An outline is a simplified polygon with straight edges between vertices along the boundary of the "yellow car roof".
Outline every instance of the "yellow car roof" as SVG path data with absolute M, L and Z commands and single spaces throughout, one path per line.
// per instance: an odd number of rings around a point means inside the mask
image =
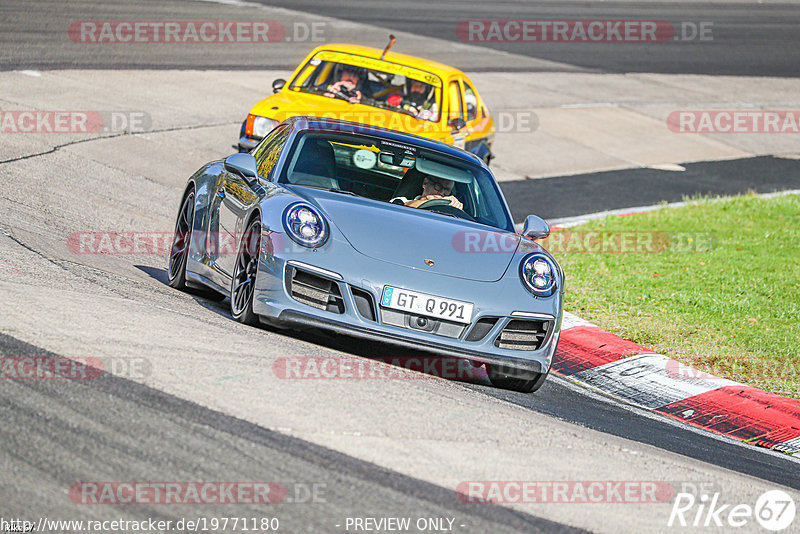
M 388 62 L 411 66 L 445 77 L 452 75 L 459 75 L 464 76 L 463 72 L 453 67 L 433 61 L 395 52 L 389 51 L 386 55 L 383 60 Z M 312 57 L 319 52 L 324 51 L 333 51 L 358 55 L 379 59 L 384 50 L 375 48 L 356 45 L 336 43 L 320 46 L 313 50 L 309 57 Z

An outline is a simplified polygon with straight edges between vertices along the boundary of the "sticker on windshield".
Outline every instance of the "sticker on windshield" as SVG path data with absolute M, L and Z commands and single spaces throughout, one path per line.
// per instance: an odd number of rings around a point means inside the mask
M 380 143 L 384 146 L 390 146 L 400 148 L 405 150 L 413 154 L 415 154 L 417 151 L 416 147 L 415 147 L 386 140 L 380 140 Z
M 364 149 L 360 149 L 355 151 L 353 155 L 353 162 L 355 166 L 361 169 L 371 169 L 375 166 L 377 161 L 377 157 L 375 153 L 371 151 Z
M 332 61 L 336 62 L 392 74 L 405 76 L 405 77 L 425 82 L 438 88 L 442 87 L 441 79 L 437 76 L 431 73 L 412 67 L 379 59 L 356 55 L 342 52 L 330 51 L 321 51 L 314 58 L 326 61 Z

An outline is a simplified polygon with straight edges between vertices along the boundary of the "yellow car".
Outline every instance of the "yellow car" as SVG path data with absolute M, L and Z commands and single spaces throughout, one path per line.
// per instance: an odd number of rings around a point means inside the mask
M 389 52 L 395 38 L 390 35 L 390 42 L 384 50 L 354 45 L 331 44 L 318 47 L 311 52 L 287 81 L 277 78 L 273 83 L 274 94 L 254 105 L 242 126 L 238 147 L 241 152 L 250 151 L 275 126 L 289 117 L 302 116 L 341 119 L 414 134 L 460 147 L 474 153 L 488 164 L 493 156 L 491 149 L 495 131 L 494 122 L 474 85 L 464 73 L 452 67 L 411 56 Z

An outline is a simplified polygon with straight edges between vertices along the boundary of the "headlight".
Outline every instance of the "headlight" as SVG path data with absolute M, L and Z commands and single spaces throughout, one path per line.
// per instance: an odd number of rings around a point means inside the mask
M 278 120 L 271 119 L 264 117 L 258 116 L 254 116 L 253 122 L 252 133 L 254 137 L 262 138 L 265 136 L 278 124 Z
M 297 203 L 288 207 L 284 213 L 283 224 L 288 235 L 295 241 L 301 245 L 311 248 L 315 248 L 324 244 L 328 237 L 328 230 L 326 221 L 316 209 L 307 204 L 301 203 Z
M 535 295 L 544 297 L 552 295 L 556 288 L 556 275 L 557 269 L 552 260 L 540 253 L 534 253 L 524 258 L 520 266 L 520 276 L 525 286 Z

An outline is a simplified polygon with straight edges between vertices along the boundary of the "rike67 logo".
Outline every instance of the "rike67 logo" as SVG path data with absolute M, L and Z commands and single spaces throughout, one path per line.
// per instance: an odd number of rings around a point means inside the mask
M 705 493 L 697 497 L 691 493 L 678 493 L 675 498 L 667 526 L 689 527 L 693 530 L 705 527 L 718 528 L 722 527 L 726 529 L 743 527 L 755 519 L 760 526 L 767 530 L 775 532 L 786 530 L 793 523 L 796 513 L 796 506 L 792 497 L 782 490 L 771 490 L 762 494 L 753 505 L 742 503 L 737 504 L 723 503 L 718 492 L 711 495 Z

